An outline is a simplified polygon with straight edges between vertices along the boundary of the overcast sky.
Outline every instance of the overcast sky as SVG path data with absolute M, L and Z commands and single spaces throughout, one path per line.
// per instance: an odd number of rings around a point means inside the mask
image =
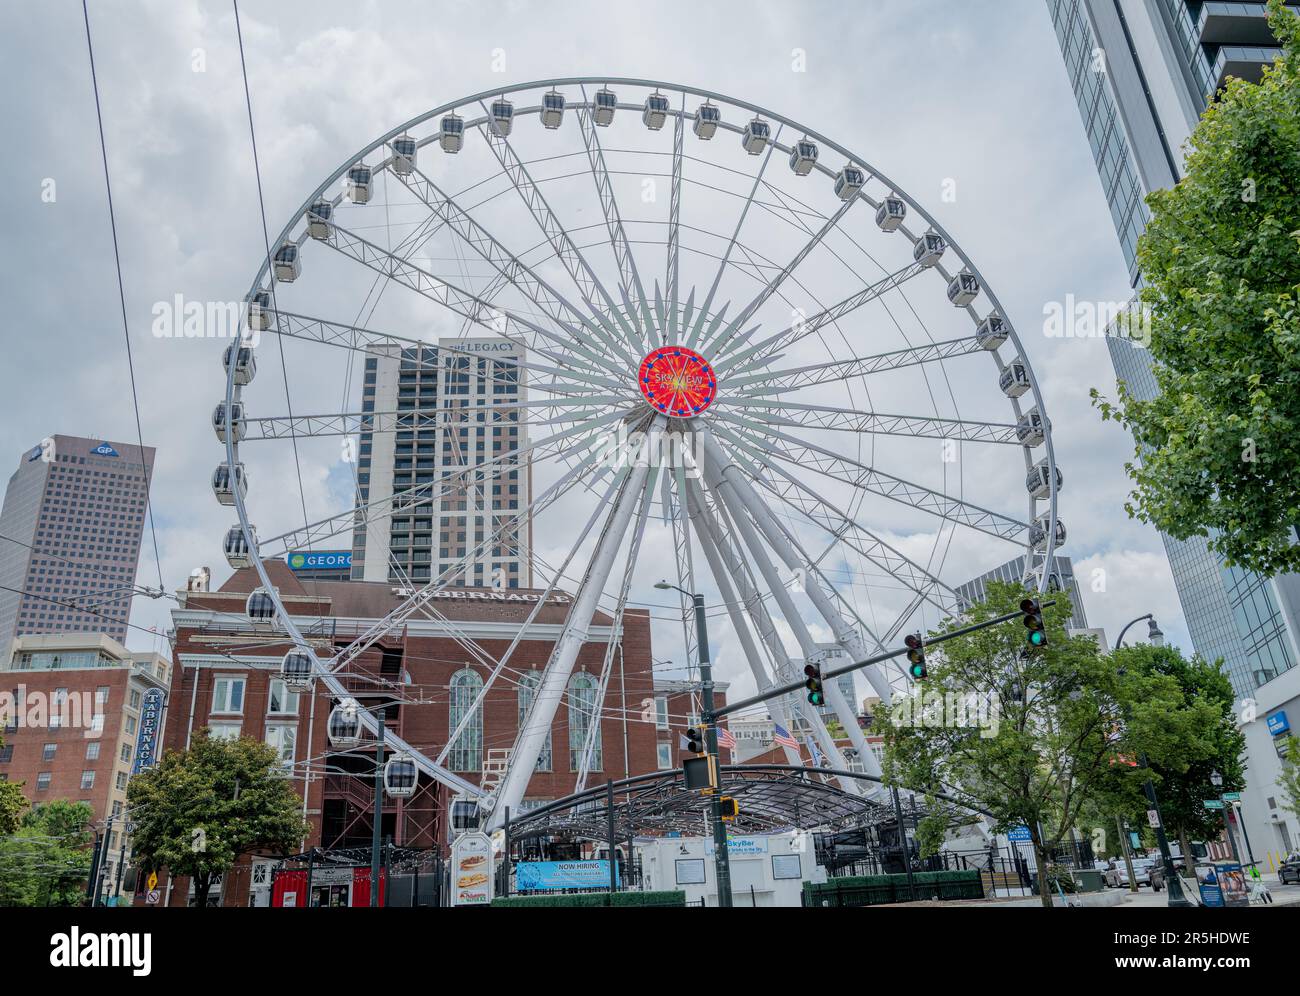
M 1159 537 L 1123 512 L 1130 441 L 1090 408 L 1089 387 L 1113 393 L 1113 374 L 1102 340 L 1046 338 L 1042 331 L 1044 308 L 1068 300 L 1117 302 L 1130 296 L 1121 256 L 1043 0 L 824 3 L 298 2 L 248 0 L 241 9 L 268 222 L 273 234 L 310 191 L 357 149 L 423 109 L 508 82 L 588 74 L 644 77 L 690 84 L 763 104 L 860 150 L 933 212 L 992 281 L 1023 339 L 1053 417 L 1058 461 L 1067 479 L 1060 506 L 1090 620 L 1114 637 L 1131 616 L 1154 611 L 1170 640 L 1191 649 Z M 150 334 L 151 308 L 179 293 L 197 301 L 241 298 L 264 250 L 233 19 L 228 2 L 124 2 L 90 4 L 144 437 L 158 451 L 153 493 L 164 585 L 174 590 L 196 565 L 212 565 L 218 581 L 227 573 L 219 545 L 231 516 L 212 499 L 208 477 L 221 454 L 208 425 L 212 406 L 225 389 L 218 342 L 157 339 Z M 0 271 L 5 303 L 0 464 L 11 468 L 40 438 L 58 432 L 131 442 L 135 435 L 81 5 L 53 0 L 8 17 L 0 46 L 5 218 Z M 137 599 L 133 623 L 163 626 L 166 604 Z M 158 582 L 149 544 L 141 553 L 140 581 Z M 742 678 L 743 664 L 723 646 L 723 677 Z M 806 72 L 792 72 L 792 50 L 806 51 Z

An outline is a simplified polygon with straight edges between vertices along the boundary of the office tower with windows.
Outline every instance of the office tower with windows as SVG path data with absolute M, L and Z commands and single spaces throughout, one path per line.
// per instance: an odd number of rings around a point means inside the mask
M 359 513 L 353 537 L 352 579 L 424 584 L 444 577 L 457 586 L 518 588 L 531 586 L 531 522 L 522 518 L 530 503 L 530 463 L 514 452 L 526 445 L 526 386 L 521 376 L 522 346 L 504 339 L 455 339 L 439 344 L 401 349 L 377 348 L 368 353 L 364 370 L 362 412 L 372 418 L 371 427 L 361 434 L 358 455 L 358 504 L 370 506 L 369 514 Z
M 13 638 L 26 634 L 101 633 L 120 643 L 125 642 L 154 458 L 154 448 L 55 434 L 24 453 L 8 483 L 0 521 L 0 657 L 7 658 Z
M 1135 254 L 1137 240 L 1149 218 L 1145 194 L 1177 183 L 1183 174 L 1183 149 L 1199 118 L 1229 76 L 1258 82 L 1263 68 L 1281 53 L 1267 20 L 1265 3 L 1228 0 L 1045 0 L 1133 286 L 1142 284 Z M 1286 709 L 1300 716 L 1300 646 L 1300 576 L 1265 577 L 1225 565 L 1200 537 L 1184 541 L 1162 537 L 1195 651 L 1209 660 L 1221 658 L 1239 699 L 1251 768 L 1245 810 L 1252 837 L 1269 849 L 1289 849 L 1300 833 L 1300 822 L 1277 809 L 1279 793 L 1270 787 L 1278 771 L 1278 747 L 1290 728 Z M 1148 354 L 1131 339 L 1112 335 L 1106 340 L 1116 375 L 1137 398 L 1152 398 L 1158 390 Z
M 1066 625 L 1068 629 L 1088 629 L 1088 624 L 1082 596 L 1076 585 L 1071 560 L 1068 556 L 1055 555 L 1052 560 L 1052 566 L 1048 576 L 1048 592 L 1063 592 L 1070 598 L 1072 611 Z M 957 587 L 955 591 L 966 604 L 984 601 L 989 581 L 1000 581 L 1010 583 L 1023 583 L 1028 571 L 1027 558 L 1023 554 Z M 1041 556 L 1035 562 L 1041 562 Z

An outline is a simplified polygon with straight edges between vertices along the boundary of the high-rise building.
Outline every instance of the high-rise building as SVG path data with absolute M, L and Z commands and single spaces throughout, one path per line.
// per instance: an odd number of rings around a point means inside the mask
M 26 634 L 103 633 L 119 643 L 125 642 L 155 452 L 153 448 L 56 434 L 24 453 L 8 483 L 0 519 L 0 655 L 6 654 L 14 637 Z
M 1082 597 L 1076 586 L 1070 557 L 1053 555 L 1052 568 L 1048 576 L 1048 592 L 1064 592 L 1071 600 L 1071 615 L 1067 621 L 1067 629 L 1088 629 L 1088 623 Z M 1000 581 L 1010 583 L 1022 583 L 1027 576 L 1027 558 L 1023 554 L 955 588 L 956 592 L 966 604 L 982 601 L 986 596 L 986 587 L 989 581 Z M 1040 556 L 1036 562 L 1041 562 Z
M 1281 51 L 1267 22 L 1265 3 L 1234 0 L 1046 0 L 1134 289 L 1142 284 L 1135 254 L 1137 240 L 1149 219 L 1144 195 L 1175 184 L 1183 175 L 1183 147 L 1205 109 L 1229 75 L 1254 82 Z M 1278 793 L 1268 791 L 1278 765 L 1273 732 L 1287 726 L 1285 706 L 1300 716 L 1300 644 L 1300 576 L 1267 577 L 1225 566 L 1200 537 L 1184 541 L 1162 536 L 1195 651 L 1208 660 L 1223 659 L 1235 692 L 1261 718 L 1246 724 L 1252 792 L 1246 803 L 1247 821 L 1258 821 L 1253 837 L 1267 849 L 1289 849 L 1300 836 L 1300 822 L 1277 810 Z M 1138 398 L 1153 398 L 1157 389 L 1148 353 L 1128 337 L 1110 336 L 1106 340 L 1117 378 Z M 1264 714 L 1275 717 L 1264 728 Z
M 508 455 L 526 445 L 526 417 L 518 404 L 527 400 L 527 389 L 520 372 L 523 348 L 506 339 L 458 339 L 441 344 L 401 349 L 375 348 L 365 360 L 362 412 L 373 416 L 373 428 L 362 433 L 358 455 L 358 505 L 376 509 L 369 517 L 360 511 L 353 538 L 352 579 L 426 583 L 450 571 L 450 584 L 477 587 L 519 588 L 531 586 L 531 522 L 520 519 L 530 504 L 531 469 L 527 457 Z

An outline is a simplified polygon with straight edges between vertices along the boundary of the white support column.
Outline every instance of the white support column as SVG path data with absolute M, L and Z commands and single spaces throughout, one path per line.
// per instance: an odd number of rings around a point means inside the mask
M 730 517 L 788 623 L 799 638 L 805 656 L 817 649 L 789 599 L 782 582 L 754 535 L 753 528 L 745 519 L 734 514 Z M 794 671 L 780 638 L 755 591 L 755 598 L 746 600 L 750 607 L 759 606 L 761 610 L 759 630 L 782 671 L 789 673 Z M 813 712 L 808 721 L 823 753 L 834 767 L 847 771 L 847 764 L 818 713 Z M 729 511 L 724 498 L 711 478 L 705 465 L 705 480 L 718 501 L 720 513 L 725 514 Z M 841 787 L 850 793 L 862 794 L 862 786 L 858 779 L 840 779 Z M 741 569 L 736 579 L 748 587 L 747 574 Z M 714 533 L 720 548 L 726 548 L 721 536 Z M 704 521 L 709 524 L 710 518 L 705 516 Z
M 723 554 L 714 541 L 710 524 L 700 525 L 705 514 L 698 506 L 696 498 L 688 491 L 685 501 L 692 521 L 697 523 L 696 533 L 708 564 L 759 691 L 764 692 L 773 687 L 774 681 L 767 671 L 749 625 L 741 611 L 730 581 L 734 576 L 739 584 L 748 588 L 748 581 L 742 565 L 724 563 Z M 792 727 L 783 697 L 769 701 L 768 708 L 773 719 L 788 730 Z M 798 766 L 803 763 L 797 750 L 784 745 L 783 750 L 788 764 Z
M 762 542 L 744 512 L 753 512 L 755 522 L 782 561 L 792 570 L 806 567 L 768 511 L 708 431 L 701 429 L 697 435 L 702 440 L 706 480 L 717 489 L 724 502 L 736 502 L 732 514 L 783 613 L 794 631 L 806 658 L 812 659 L 819 651 L 788 592 L 762 548 Z M 811 572 L 805 571 L 805 592 L 835 634 L 837 642 L 855 661 L 869 656 L 860 636 L 843 618 Z M 857 712 L 844 696 L 833 679 L 824 685 L 828 700 L 855 749 L 866 773 L 879 776 L 881 772 L 879 764 L 869 748 L 857 720 Z M 885 702 L 889 702 L 889 685 L 874 669 L 864 669 L 873 687 Z
M 650 460 L 658 451 L 666 419 L 657 415 L 647 433 L 647 438 L 631 467 L 626 471 L 627 479 L 611 510 L 588 569 L 556 643 L 523 726 L 518 735 L 506 775 L 495 794 L 489 828 L 499 823 L 506 807 L 517 812 L 535 768 L 536 762 L 564 693 L 577 656 L 588 635 L 588 628 L 612 568 L 617 552 L 646 486 Z

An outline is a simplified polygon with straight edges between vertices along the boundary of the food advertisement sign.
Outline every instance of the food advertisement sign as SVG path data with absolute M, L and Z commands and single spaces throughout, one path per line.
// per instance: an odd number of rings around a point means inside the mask
M 493 862 L 491 841 L 487 834 L 479 832 L 469 832 L 457 838 L 452 847 L 452 868 L 451 897 L 453 906 L 485 906 L 490 904 L 493 897 Z

